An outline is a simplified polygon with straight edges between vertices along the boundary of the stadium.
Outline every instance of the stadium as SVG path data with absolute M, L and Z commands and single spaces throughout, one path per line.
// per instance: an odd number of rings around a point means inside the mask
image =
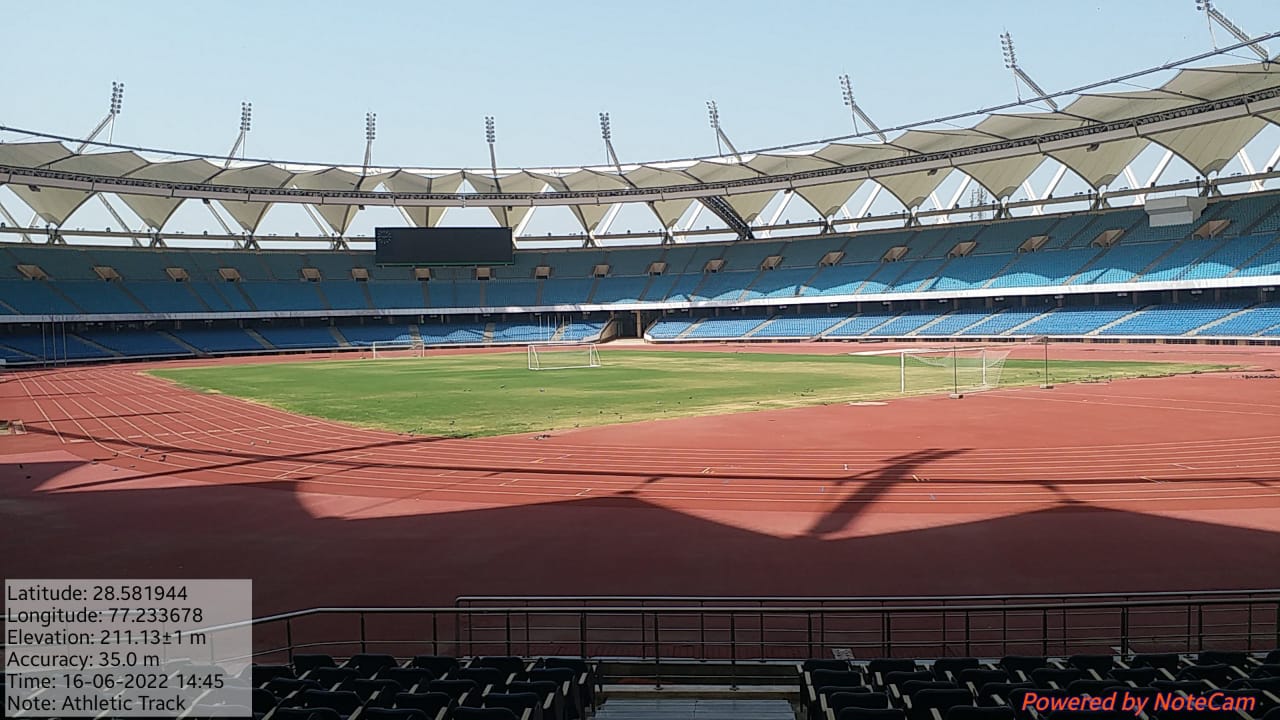
M 125 87 L 113 82 L 109 112 L 87 136 L 0 123 L 0 531 L 5 579 L 252 579 L 252 616 L 233 623 L 195 622 L 201 637 L 251 631 L 252 648 L 233 657 L 165 649 L 168 679 L 235 666 L 176 716 L 332 720 L 681 720 L 1027 720 L 1033 718 L 1280 718 L 1280 71 L 1276 32 L 1250 36 L 1205 0 L 1198 9 L 1218 35 L 1214 49 L 1050 94 L 1019 64 L 1010 34 L 1000 36 L 1018 101 L 881 129 L 840 79 L 853 134 L 800 142 L 781 127 L 774 145 L 739 151 L 714 100 L 705 107 L 717 154 L 621 162 L 607 113 L 598 114 L 607 163 L 500 166 L 495 118 L 484 119 L 488 166 L 429 167 L 375 160 L 377 115 L 366 114 L 363 164 L 297 162 L 248 153 L 253 106 L 243 103 L 234 147 L 223 155 L 112 141 Z M 102 691 L 86 715 L 42 711 L 40 675 L 6 668 L 6 717 L 124 716 L 123 690 Z M 37 643 L 6 636 L 6 654 Z

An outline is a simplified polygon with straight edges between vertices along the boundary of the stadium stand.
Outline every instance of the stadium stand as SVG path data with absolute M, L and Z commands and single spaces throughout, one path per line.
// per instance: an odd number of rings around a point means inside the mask
M 426 344 L 514 344 L 548 339 L 536 318 L 504 313 L 504 309 L 569 311 L 550 332 L 555 340 L 578 338 L 583 311 L 639 308 L 649 340 L 922 338 L 973 337 L 1180 338 L 1266 342 L 1278 336 L 1272 277 L 1280 278 L 1280 194 L 1215 198 L 1196 225 L 1150 228 L 1143 210 L 1133 208 L 962 224 L 735 243 L 676 244 L 663 247 L 516 252 L 514 264 L 491 268 L 493 280 L 477 280 L 473 267 L 435 267 L 426 283 L 402 267 L 377 267 L 368 251 L 309 252 L 114 248 L 17 244 L 5 245 L 0 273 L 0 315 L 7 362 L 18 363 L 51 358 L 39 345 L 37 321 L 58 323 L 77 345 L 56 358 L 83 359 L 333 348 L 417 337 L 408 322 L 417 321 Z M 191 320 L 238 319 L 243 328 L 191 328 Z M 434 310 L 474 313 L 448 323 L 423 323 Z M 394 318 L 387 331 L 359 320 L 385 313 Z M 689 317 L 660 317 L 658 311 L 673 306 L 694 308 Z M 305 327 L 269 322 L 282 316 L 316 318 Z M 1209 222 L 1220 222 L 1207 239 L 1191 235 Z M 747 304 L 740 316 L 720 316 L 725 309 Z M 369 281 L 353 279 L 353 268 L 367 269 Z M 1114 243 L 1099 241 L 1104 230 L 1119 234 Z M 140 339 L 145 332 L 173 333 L 167 338 Z M 648 275 L 652 263 L 662 263 L 662 274 Z M 550 267 L 548 278 L 535 277 L 540 266 Z M 1026 241 L 1047 236 L 1038 249 Z M 597 266 L 607 266 L 607 275 L 594 277 Z M 818 265 L 833 252 L 835 265 Z M 601 336 L 587 328 L 582 338 Z

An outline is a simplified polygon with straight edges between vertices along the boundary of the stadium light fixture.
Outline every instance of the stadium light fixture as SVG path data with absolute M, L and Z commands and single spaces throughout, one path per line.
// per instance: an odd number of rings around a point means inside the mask
M 859 118 L 874 132 L 881 142 L 887 142 L 887 137 L 880 129 L 859 106 L 854 97 L 848 74 L 842 74 L 839 78 L 844 103 L 850 110 L 853 121 L 855 132 L 859 131 L 858 126 Z
M 1013 72 L 1015 80 L 1015 88 L 1018 92 L 1019 101 L 1021 99 L 1019 81 L 1024 84 L 1050 107 L 1055 111 L 1059 111 L 1059 106 L 1018 64 L 1015 47 L 1010 33 L 1006 31 L 1000 34 L 1002 51 L 1005 67 Z
M 719 116 L 717 104 L 714 100 L 711 100 L 706 102 L 709 120 L 711 128 L 718 131 L 720 130 Z
M 376 113 L 370 112 L 366 112 L 366 140 L 372 142 L 376 136 Z
M 1211 0 L 1196 0 L 1196 10 L 1205 13 L 1209 28 L 1212 47 L 1217 47 L 1216 39 L 1213 32 L 1214 24 L 1218 25 L 1239 42 L 1248 44 L 1249 49 L 1259 56 L 1263 62 L 1269 62 L 1271 58 L 1266 48 L 1257 42 L 1251 42 L 1252 38 L 1233 22 L 1213 6 Z
M 609 114 L 605 112 L 601 112 L 599 115 L 600 126 L 603 139 L 607 142 L 611 140 L 611 136 L 610 119 Z
M 252 103 L 250 102 L 242 102 L 241 109 L 240 130 L 242 133 L 246 133 L 250 131 L 251 127 Z
M 124 91 L 124 83 L 112 82 L 112 87 L 109 114 L 113 117 L 121 113 L 122 107 L 122 103 Z
M 621 175 L 622 172 L 618 158 L 611 141 L 611 126 L 610 117 L 608 112 L 599 112 L 599 119 L 602 139 L 605 145 L 607 157 Z
M 493 116 L 485 116 L 485 134 L 487 143 L 491 145 L 496 142 L 495 124 Z

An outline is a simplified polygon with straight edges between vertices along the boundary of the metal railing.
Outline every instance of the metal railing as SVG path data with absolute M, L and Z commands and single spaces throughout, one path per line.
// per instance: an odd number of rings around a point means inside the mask
M 458 655 L 568 655 L 599 658 L 624 658 L 651 666 L 657 679 L 678 663 L 709 661 L 738 664 L 829 656 L 836 650 L 847 650 L 854 658 L 967 656 L 996 657 L 1011 654 L 1063 655 L 1076 652 L 1197 651 L 1205 649 L 1266 650 L 1280 646 L 1280 589 L 1237 593 L 1037 596 L 987 601 L 991 598 L 810 598 L 801 604 L 800 598 L 643 598 L 644 604 L 561 606 L 540 603 L 515 606 L 520 597 L 505 607 L 317 608 L 254 619 L 254 662 L 283 662 L 300 652 L 323 652 L 339 656 L 361 652 Z M 502 598 L 458 598 L 463 604 Z M 206 629 L 211 634 L 231 626 Z

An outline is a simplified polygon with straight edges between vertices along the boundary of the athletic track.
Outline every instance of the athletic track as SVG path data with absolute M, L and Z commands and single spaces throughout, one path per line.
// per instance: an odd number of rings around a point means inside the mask
M 399 605 L 449 603 L 457 594 L 604 594 L 855 595 L 1231 589 L 1275 586 L 1280 566 L 1280 378 L 1280 353 L 1251 349 L 1156 346 L 1084 346 L 1054 351 L 1059 356 L 1180 359 L 1247 364 L 1247 372 L 997 391 L 954 400 L 932 397 L 620 425 L 535 436 L 442 440 L 363 430 L 290 414 L 224 396 L 193 393 L 148 376 L 138 364 L 11 372 L 0 386 L 1 418 L 23 421 L 26 434 L 0 438 L 0 562 L 5 577 L 253 577 L 256 614 L 324 604 Z M 849 352 L 850 344 L 772 345 L 755 350 Z

